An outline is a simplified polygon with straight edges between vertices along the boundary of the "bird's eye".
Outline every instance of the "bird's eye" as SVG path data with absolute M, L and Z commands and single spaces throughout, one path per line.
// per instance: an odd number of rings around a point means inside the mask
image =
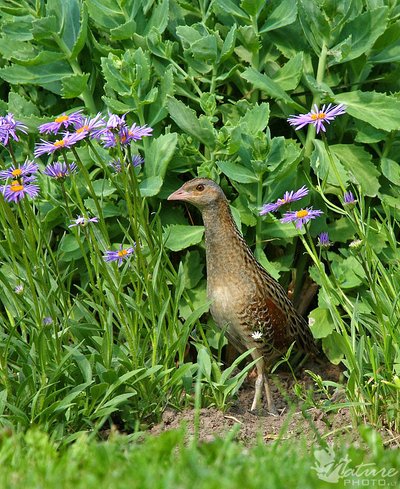
M 199 184 L 196 186 L 196 190 L 201 192 L 202 191 L 204 190 L 204 186 L 203 184 Z

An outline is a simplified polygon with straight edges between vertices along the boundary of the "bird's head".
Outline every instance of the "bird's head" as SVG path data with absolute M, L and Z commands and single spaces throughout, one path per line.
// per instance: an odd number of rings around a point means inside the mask
M 195 178 L 185 183 L 177 190 L 168 197 L 168 200 L 176 200 L 188 202 L 192 204 L 201 210 L 214 206 L 222 200 L 227 200 L 222 190 L 217 183 L 212 180 L 205 178 Z

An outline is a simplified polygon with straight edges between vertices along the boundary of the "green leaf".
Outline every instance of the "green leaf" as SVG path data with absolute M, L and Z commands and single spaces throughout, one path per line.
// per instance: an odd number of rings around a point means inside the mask
M 163 0 L 153 8 L 151 16 L 146 22 L 144 31 L 143 35 L 148 35 L 153 28 L 160 34 L 164 32 L 168 24 L 169 18 L 169 0 Z
M 318 307 L 312 311 L 309 315 L 309 322 L 310 328 L 314 337 L 318 339 L 327 337 L 335 329 L 335 325 L 333 321 L 329 310 L 324 308 Z
M 291 0 L 276 0 L 271 2 L 273 7 L 272 11 L 268 16 L 266 21 L 259 31 L 260 35 L 261 34 L 280 28 L 284 26 L 292 24 L 296 20 L 297 14 L 297 4 Z
M 348 179 L 347 174 L 343 166 L 335 154 L 331 153 L 332 162 L 328 154 L 325 146 L 323 142 L 317 139 L 313 139 L 314 149 L 310 159 L 311 166 L 319 178 L 324 181 L 338 187 L 342 184 L 346 186 Z
M 106 29 L 111 29 L 116 28 L 120 26 L 126 22 L 125 15 L 120 6 L 115 0 L 84 0 L 87 6 L 90 19 L 96 24 Z
M 266 93 L 271 97 L 277 100 L 281 100 L 297 110 L 303 110 L 302 107 L 292 100 L 289 96 L 276 82 L 266 75 L 259 72 L 253 68 L 247 68 L 241 75 L 242 77 L 256 88 L 260 89 Z
M 111 183 L 108 179 L 96 179 L 92 184 L 95 193 L 97 197 L 106 197 L 111 195 L 116 192 L 116 189 Z
M 398 130 L 400 123 L 400 101 L 395 97 L 375 92 L 368 92 L 355 91 L 341 94 L 335 95 L 335 102 L 345 104 L 347 108 L 346 112 L 355 118 L 363 120 L 378 129 L 382 129 L 388 131 Z
M 83 34 L 86 38 L 86 33 L 81 33 L 81 3 L 79 0 L 68 0 L 68 2 L 61 0 L 47 0 L 47 11 L 50 15 L 54 15 L 56 17 L 58 26 L 57 31 L 65 45 L 69 50 L 72 53 L 80 34 Z M 83 46 L 81 38 L 80 42 Z
M 358 15 L 345 24 L 341 32 L 341 41 L 351 38 L 351 49 L 348 50 L 347 55 L 337 61 L 341 63 L 357 58 L 371 49 L 375 42 L 385 31 L 388 19 L 388 7 L 385 6 L 374 9 L 369 9 L 360 15 Z
M 376 42 L 373 47 L 371 51 L 371 55 L 369 58 L 370 61 L 375 64 L 380 63 L 391 63 L 400 61 L 400 21 L 397 21 L 389 26 L 386 30 Z
M 121 40 L 132 39 L 133 35 L 137 32 L 137 26 L 135 21 L 131 19 L 131 20 L 128 21 L 117 27 L 110 30 L 111 38 L 111 39 L 116 41 Z
M 89 78 L 89 74 L 74 74 L 69 76 L 64 77 L 61 81 L 62 85 L 61 95 L 65 98 L 74 98 L 79 97 L 82 93 L 87 87 L 87 85 Z
M 149 197 L 157 195 L 162 187 L 163 181 L 162 177 L 159 175 L 155 175 L 144 179 L 141 183 L 140 181 L 139 187 L 140 193 L 142 197 Z
M 299 52 L 282 67 L 276 74 L 273 78 L 274 82 L 278 84 L 284 90 L 294 90 L 298 85 L 300 81 L 303 71 L 304 60 L 303 53 Z
M 222 62 L 226 60 L 231 56 L 233 52 L 235 47 L 236 37 L 236 24 L 234 24 L 229 31 L 223 43 L 219 58 L 219 61 Z
M 202 119 L 198 119 L 195 112 L 182 102 L 171 96 L 168 100 L 168 108 L 171 117 L 178 126 L 184 131 L 207 146 L 207 147 L 215 148 L 215 136 L 212 124 L 204 116 Z
M 254 134 L 260 131 L 264 131 L 268 124 L 270 112 L 269 104 L 264 102 L 260 104 L 256 103 L 247 110 L 244 116 L 239 119 L 239 124 L 246 124 L 248 131 Z
M 237 182 L 242 183 L 253 183 L 258 181 L 257 176 L 249 169 L 240 164 L 229 161 L 217 161 L 217 165 L 223 173 L 231 179 Z
M 265 2 L 264 0 L 242 0 L 240 3 L 240 7 L 248 14 L 251 16 L 255 16 L 259 13 L 260 9 L 264 6 Z
M 178 140 L 178 136 L 177 133 L 168 133 L 152 139 L 146 152 L 145 176 L 158 176 L 163 179 L 167 170 L 169 162 L 170 162 L 174 154 Z
M 204 227 L 202 226 L 174 225 L 170 225 L 165 228 L 163 235 L 165 242 L 165 247 L 173 251 L 179 251 L 187 248 L 190 246 L 200 243 L 202 240 L 204 232 Z
M 88 23 L 88 13 L 86 4 L 82 3 L 80 11 L 80 18 L 81 18 L 79 31 L 76 37 L 75 43 L 71 51 L 71 58 L 76 59 L 78 55 L 81 51 L 85 45 L 87 39 Z
M 207 350 L 204 346 L 199 346 L 198 349 L 197 361 L 200 371 L 204 374 L 207 379 L 211 379 L 211 368 L 212 370 L 211 362 L 209 354 Z
M 340 161 L 347 171 L 350 177 L 353 182 L 359 184 L 364 194 L 370 196 L 376 196 L 380 187 L 379 180 L 380 173 L 371 160 L 371 154 L 359 146 L 348 144 L 332 145 L 330 148 L 332 152 Z
M 393 160 L 388 158 L 382 157 L 381 160 L 381 167 L 383 175 L 390 181 L 396 185 L 400 186 L 400 167 L 399 163 Z
M 81 258 L 82 254 L 78 242 L 73 234 L 65 234 L 60 241 L 58 248 L 58 251 L 61 255 L 60 259 L 63 261 L 70 261 Z
M 60 61 L 48 64 L 33 66 L 22 66 L 14 65 L 5 67 L 0 69 L 0 77 L 11 84 L 24 84 L 39 85 L 57 94 L 60 94 L 62 88 L 61 79 L 65 76 L 69 76 L 72 74 L 72 70 L 67 62 Z
M 213 5 L 218 6 L 218 8 L 224 13 L 230 14 L 237 18 L 244 20 L 247 20 L 249 17 L 242 9 L 238 7 L 236 3 L 231 0 L 215 0 Z

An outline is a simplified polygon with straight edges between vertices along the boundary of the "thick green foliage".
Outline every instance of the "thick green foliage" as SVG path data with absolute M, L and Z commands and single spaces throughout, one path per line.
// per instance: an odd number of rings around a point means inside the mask
M 115 412 L 123 425 L 153 418 L 168 402 L 184 406 L 196 376 L 209 385 L 207 402 L 223 405 L 240 384 L 241 375 L 221 386 L 219 364 L 213 366 L 215 386 L 204 368 L 204 349 L 198 364 L 186 363 L 185 350 L 189 338 L 218 347 L 218 333 L 204 333 L 197 319 L 207 310 L 201 223 L 197 215 L 165 202 L 166 196 L 192 175 L 207 176 L 219 181 L 231 200 L 233 214 L 260 262 L 287 287 L 296 269 L 295 301 L 300 302 L 308 273 L 320 288 L 309 309 L 313 331 L 331 360 L 345 364 L 348 378 L 347 393 L 358 413 L 399 426 L 400 322 L 400 284 L 398 235 L 400 167 L 399 146 L 400 102 L 398 98 L 400 47 L 399 2 L 359 0 L 332 1 L 274 0 L 268 2 L 229 0 L 187 2 L 179 0 L 63 0 L 1 2 L 1 114 L 11 113 L 29 127 L 30 135 L 14 148 L 19 161 L 30 155 L 39 124 L 67 110 L 82 108 L 92 116 L 98 111 L 126 114 L 130 123 L 152 126 L 155 134 L 137 145 L 146 160 L 142 170 L 115 175 L 106 166 L 112 156 L 95 142 L 66 155 L 70 160 L 80 158 L 79 173 L 61 188 L 43 176 L 39 199 L 16 206 L 1 201 L 0 279 L 3 289 L 0 331 L 0 411 L 2 422 L 25 427 L 35 422 L 58 431 L 99 428 Z M 260 207 L 305 184 L 311 190 L 304 202 L 324 211 L 324 216 L 312 222 L 305 235 L 272 214 L 260 217 Z M 316 135 L 312 126 L 296 132 L 285 121 L 289 115 L 309 112 L 313 104 L 344 103 L 348 112 L 327 126 L 326 138 Z M 120 269 L 104 264 L 101 255 L 112 243 L 142 243 L 136 258 Z M 79 231 L 68 229 L 69 217 L 89 212 L 100 217 L 99 226 Z M 333 246 L 323 254 L 315 250 L 316 235 L 327 230 Z M 344 190 L 352 190 L 357 200 L 354 210 L 342 206 Z M 23 283 L 24 294 L 16 295 L 13 288 Z M 7 167 L 11 160 L 5 148 L 2 154 Z M 361 240 L 359 248 L 348 248 L 353 240 Z M 54 321 L 43 328 L 44 317 Z

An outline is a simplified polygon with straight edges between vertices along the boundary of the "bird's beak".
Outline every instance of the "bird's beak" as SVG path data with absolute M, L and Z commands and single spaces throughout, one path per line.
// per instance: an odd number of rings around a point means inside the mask
M 181 200 L 183 201 L 188 199 L 190 194 L 186 191 L 181 188 L 183 187 L 181 187 L 170 195 L 168 196 L 167 200 Z

